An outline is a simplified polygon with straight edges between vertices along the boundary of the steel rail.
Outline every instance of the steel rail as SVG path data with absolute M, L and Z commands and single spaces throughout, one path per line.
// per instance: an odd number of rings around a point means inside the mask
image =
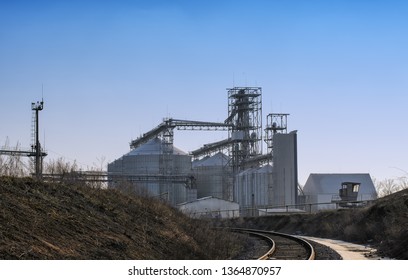
M 276 249 L 276 244 L 274 240 L 270 236 L 266 236 L 266 234 L 279 236 L 296 241 L 300 244 L 306 249 L 308 253 L 308 258 L 305 260 L 314 260 L 316 256 L 315 250 L 314 249 L 312 245 L 306 240 L 302 238 L 295 236 L 279 232 L 252 229 L 238 228 L 234 228 L 230 230 L 244 232 L 254 234 L 261 236 L 263 237 L 261 238 L 267 238 L 272 240 L 274 245 L 273 246 L 273 250 L 272 255 L 269 251 L 260 258 L 258 259 L 268 259 L 272 256 Z
M 269 250 L 263 255 L 256 260 L 268 260 L 274 253 L 276 249 L 276 244 L 274 240 L 270 237 L 261 233 L 254 232 L 248 231 L 242 231 L 253 235 L 259 236 L 266 240 L 272 245 L 270 250 Z
M 308 259 L 306 260 L 314 260 L 316 256 L 316 254 L 313 246 L 306 240 L 300 237 L 283 233 L 271 231 L 270 234 L 272 234 L 288 238 L 294 240 L 303 245 L 304 248 L 308 251 L 309 255 Z
M 250 230 L 245 229 L 233 228 L 232 231 L 237 232 L 245 233 L 253 235 L 260 237 L 268 242 L 271 246 L 271 247 L 265 254 L 258 258 L 256 259 L 259 260 L 268 260 L 274 253 L 276 249 L 276 245 L 274 240 L 270 237 L 262 233 L 257 232 Z

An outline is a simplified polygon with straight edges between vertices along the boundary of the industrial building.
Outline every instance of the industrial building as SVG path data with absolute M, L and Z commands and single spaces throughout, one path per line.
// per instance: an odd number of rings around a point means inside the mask
M 377 197 L 377 193 L 371 177 L 368 173 L 360 174 L 311 174 L 310 175 L 303 189 L 305 204 L 310 204 L 311 210 L 313 212 L 320 210 L 335 209 L 342 205 L 341 191 L 344 187 L 343 186 L 351 183 L 358 187 L 355 191 L 355 197 L 352 199 L 355 207 L 359 203 L 375 200 Z M 353 204 L 348 205 L 352 208 Z
M 130 183 L 134 191 L 158 197 L 181 209 L 194 209 L 198 212 L 212 213 L 236 204 L 239 208 L 239 215 L 257 215 L 259 209 L 274 205 L 283 206 L 289 204 L 296 204 L 298 193 L 297 170 L 297 131 L 287 132 L 287 114 L 268 114 L 266 118 L 266 127 L 262 127 L 262 87 L 234 87 L 227 89 L 228 113 L 224 122 L 191 121 L 168 118 L 156 127 L 130 142 L 131 151 L 108 165 L 109 186 L 114 188 L 125 182 Z M 211 131 L 226 131 L 226 139 L 217 142 L 206 144 L 196 150 L 186 153 L 173 146 L 175 130 L 193 130 L 199 133 L 204 130 Z M 206 203 L 203 202 L 202 198 L 207 198 Z M 264 152 L 263 143 L 267 144 Z M 209 203 L 208 196 L 213 202 Z M 223 202 L 225 207 L 220 207 Z

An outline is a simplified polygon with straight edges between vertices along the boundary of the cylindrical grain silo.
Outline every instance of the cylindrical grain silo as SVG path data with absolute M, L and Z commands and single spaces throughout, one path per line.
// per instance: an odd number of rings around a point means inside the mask
M 184 176 L 186 179 L 191 176 L 191 156 L 173 146 L 171 154 L 165 152 L 165 148 L 162 140 L 158 138 L 154 138 L 129 152 L 108 165 L 108 175 L 114 182 L 125 181 L 134 192 L 151 196 L 158 197 L 170 202 L 173 205 L 190 200 L 195 197 L 194 190 L 183 181 Z M 111 184 L 111 187 L 115 187 L 119 183 Z
M 272 172 L 272 168 L 269 164 L 264 166 L 255 168 L 247 169 L 237 174 L 236 179 L 236 184 L 234 190 L 234 199 L 240 206 L 241 211 L 242 215 L 256 215 L 259 208 L 265 208 L 271 204 L 271 198 Z
M 232 170 L 230 164 L 230 159 L 223 153 L 220 152 L 210 157 L 206 157 L 202 159 L 193 162 L 193 167 L 194 177 L 196 178 L 197 192 L 197 198 L 209 197 L 209 196 L 226 200 L 232 201 Z

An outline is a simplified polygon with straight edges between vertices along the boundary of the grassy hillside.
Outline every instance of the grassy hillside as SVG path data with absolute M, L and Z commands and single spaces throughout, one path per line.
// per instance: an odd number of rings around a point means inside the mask
M 1 177 L 0 182 L 0 259 L 226 259 L 230 258 L 242 248 L 236 246 L 236 239 L 225 232 L 212 230 L 208 224 L 191 220 L 174 209 L 155 200 L 128 195 L 112 190 L 102 190 L 72 185 L 44 183 L 28 178 L 17 178 Z
M 71 185 L 44 183 L 28 178 L 20 179 L 0 176 L 0 259 L 227 259 L 232 258 L 242 250 L 243 240 L 226 232 L 212 230 L 209 222 L 191 220 L 176 210 L 156 200 L 126 194 L 112 190 L 102 190 L 76 185 Z M 335 211 L 327 211 L 315 214 L 300 214 L 226 220 L 214 225 L 259 228 L 293 233 L 299 231 L 307 235 L 339 239 L 360 243 L 369 243 L 378 248 L 380 253 L 386 256 L 399 259 L 408 259 L 408 189 L 380 199 L 372 206 L 362 209 L 346 209 Z
M 367 208 L 345 209 L 322 212 L 315 214 L 275 215 L 275 216 L 252 218 L 241 218 L 228 221 L 223 221 L 222 225 L 226 226 L 247 227 L 281 231 L 289 233 L 294 233 L 299 231 L 306 235 L 337 239 L 364 244 L 371 244 L 378 249 L 380 254 L 392 258 L 408 260 L 408 189 L 406 189 L 377 200 L 374 204 Z

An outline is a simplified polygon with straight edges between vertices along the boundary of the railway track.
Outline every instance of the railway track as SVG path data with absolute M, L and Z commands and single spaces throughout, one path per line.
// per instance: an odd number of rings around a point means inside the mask
M 307 241 L 301 238 L 294 236 L 278 232 L 249 229 L 234 228 L 233 231 L 238 232 L 249 234 L 266 241 L 270 246 L 262 256 L 258 257 L 259 260 L 274 260 L 272 259 L 281 260 L 315 260 L 315 251 L 312 245 Z

